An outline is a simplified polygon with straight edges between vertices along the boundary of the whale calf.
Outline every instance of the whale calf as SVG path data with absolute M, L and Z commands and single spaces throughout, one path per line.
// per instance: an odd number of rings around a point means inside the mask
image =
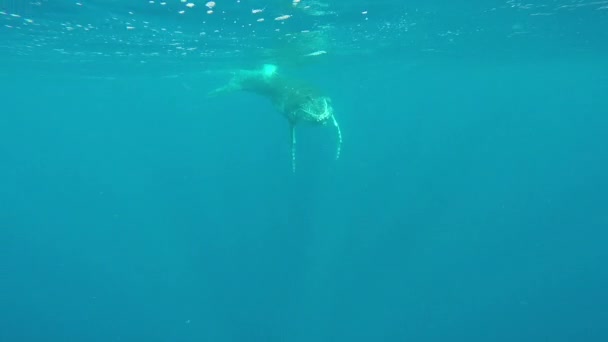
M 295 128 L 297 124 L 306 123 L 318 125 L 331 125 L 335 128 L 338 142 L 336 152 L 336 160 L 340 157 L 342 141 L 342 136 L 339 124 L 335 117 L 330 97 L 321 93 L 315 88 L 301 81 L 285 77 L 279 74 L 277 66 L 272 64 L 266 64 L 260 69 L 248 70 L 244 69 L 233 71 L 231 81 L 226 85 L 212 91 L 207 95 L 212 96 L 238 91 L 248 91 L 269 98 L 274 106 L 288 121 L 291 129 L 291 141 L 292 169 L 295 173 L 296 157 L 296 139 Z

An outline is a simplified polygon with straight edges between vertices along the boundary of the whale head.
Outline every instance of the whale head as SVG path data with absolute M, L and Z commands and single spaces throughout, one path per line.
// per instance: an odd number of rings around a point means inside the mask
M 299 121 L 303 121 L 318 124 L 324 125 L 332 120 L 334 112 L 330 98 L 325 96 L 307 96 L 305 100 L 298 109 L 295 115 Z

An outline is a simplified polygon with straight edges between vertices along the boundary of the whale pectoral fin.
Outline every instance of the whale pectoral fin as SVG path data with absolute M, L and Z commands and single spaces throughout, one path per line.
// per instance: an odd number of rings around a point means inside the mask
M 336 155 L 336 159 L 340 159 L 342 140 L 342 136 L 341 132 L 340 127 L 335 117 L 335 116 L 332 115 L 332 119 L 335 129 L 336 127 L 338 141 Z
M 296 149 L 295 151 L 296 145 L 296 140 L 295 125 L 291 124 L 293 125 L 290 125 L 291 131 L 291 145 L 292 165 L 292 172 L 295 173 L 296 167 Z

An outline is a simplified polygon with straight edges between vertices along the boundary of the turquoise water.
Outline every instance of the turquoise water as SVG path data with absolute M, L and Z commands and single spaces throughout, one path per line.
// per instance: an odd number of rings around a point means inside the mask
M 211 9 L 202 2 L 128 0 L 36 1 L 0 0 L 0 341 L 608 341 L 608 269 L 608 152 L 608 1 L 572 0 L 493 1 L 301 1 L 295 7 L 290 0 L 218 1 Z M 283 75 L 308 82 L 330 96 L 344 138 L 339 160 L 334 159 L 336 136 L 330 126 L 297 126 L 297 171 L 292 173 L 289 124 L 266 98 L 241 91 L 210 99 L 206 93 L 227 83 L 233 70 L 259 68 L 266 63 L 276 64 Z

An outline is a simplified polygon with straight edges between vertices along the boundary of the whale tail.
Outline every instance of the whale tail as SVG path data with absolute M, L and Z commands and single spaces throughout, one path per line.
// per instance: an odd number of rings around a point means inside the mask
M 232 82 L 226 85 L 215 89 L 207 93 L 207 97 L 213 97 L 229 93 L 236 91 L 240 89 L 241 88 L 236 85 L 232 84 Z
M 229 82 L 225 85 L 217 88 L 207 93 L 208 98 L 209 97 L 214 97 L 216 96 L 234 92 L 240 90 L 241 88 L 240 82 L 238 81 L 237 74 L 239 72 L 233 71 L 231 73 L 230 71 L 231 77 L 231 78 Z
M 206 94 L 210 97 L 212 97 L 229 93 L 240 90 L 246 90 L 250 88 L 264 88 L 270 83 L 273 78 L 276 78 L 278 66 L 271 64 L 264 64 L 262 68 L 251 70 L 246 69 L 234 70 L 230 72 L 232 77 L 227 85 L 215 89 Z

